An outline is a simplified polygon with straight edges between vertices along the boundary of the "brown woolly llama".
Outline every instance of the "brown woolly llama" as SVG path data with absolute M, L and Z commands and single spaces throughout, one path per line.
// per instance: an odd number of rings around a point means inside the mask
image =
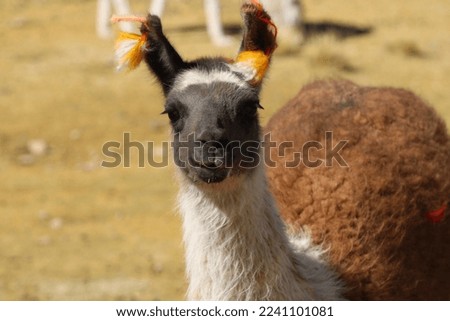
M 314 242 L 329 248 L 329 261 L 346 285 L 345 298 L 361 300 L 450 300 L 450 219 L 444 215 L 450 199 L 450 139 L 444 123 L 429 106 L 411 92 L 402 89 L 361 87 L 348 81 L 335 80 L 315 82 L 304 87 L 297 95 L 272 117 L 266 128 L 275 142 L 292 141 L 295 148 L 284 149 L 284 156 L 276 149 L 271 150 L 271 158 L 278 166 L 268 166 L 268 178 L 282 215 L 287 223 L 296 227 L 306 227 L 311 230 Z M 308 151 L 309 155 L 304 155 L 304 161 L 294 168 L 285 168 L 284 164 L 294 159 L 294 151 Z M 338 149 L 341 159 L 332 161 Z

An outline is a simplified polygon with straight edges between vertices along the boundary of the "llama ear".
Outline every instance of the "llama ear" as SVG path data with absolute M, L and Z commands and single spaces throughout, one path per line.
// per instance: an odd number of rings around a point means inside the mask
M 247 0 L 243 5 L 241 9 L 241 13 L 244 25 L 243 28 L 243 37 L 239 53 L 234 64 L 237 68 L 243 72 L 247 80 L 251 85 L 256 86 L 260 85 L 266 73 L 269 66 L 271 57 L 277 46 L 276 42 L 277 32 L 277 28 L 266 11 L 264 10 L 262 5 L 256 0 Z
M 158 16 L 149 14 L 147 17 L 147 21 L 143 23 L 140 30 L 142 34 L 146 39 L 146 48 L 144 52 L 144 59 L 149 68 L 158 79 L 162 86 L 164 93 L 166 96 L 172 87 L 176 77 L 186 66 L 186 64 L 165 36 L 162 30 L 162 26 L 160 18 Z

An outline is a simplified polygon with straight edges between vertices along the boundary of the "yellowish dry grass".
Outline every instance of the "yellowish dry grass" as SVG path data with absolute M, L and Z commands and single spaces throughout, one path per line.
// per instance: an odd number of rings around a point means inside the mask
M 168 130 L 165 118 L 159 115 L 163 102 L 160 89 L 144 67 L 130 74 L 115 74 L 112 62 L 112 41 L 97 40 L 94 31 L 95 1 L 37 0 L 2 0 L 0 4 L 0 29 L 2 48 L 0 55 L 1 80 L 0 85 L 0 299 L 146 299 L 182 299 L 185 288 L 180 222 L 174 207 L 176 187 L 170 168 L 132 168 L 105 169 L 98 166 L 102 157 L 103 142 L 121 139 L 123 132 L 130 132 L 134 141 L 166 140 Z M 413 90 L 435 106 L 450 124 L 450 3 L 446 0 L 424 1 L 304 0 L 308 22 L 326 20 L 360 26 L 373 26 L 372 34 L 342 41 L 328 35 L 309 40 L 300 51 L 279 49 L 263 93 L 263 122 L 306 82 L 323 77 L 344 77 L 366 85 L 402 86 Z M 202 55 L 234 55 L 239 42 L 232 48 L 219 49 L 211 47 L 204 29 L 195 27 L 203 25 L 202 1 L 171 0 L 164 20 L 167 33 L 181 53 L 189 59 Z M 223 1 L 224 22 L 235 26 L 240 21 L 238 9 L 240 0 Z M 28 145 L 32 139 L 39 139 L 49 145 L 45 154 L 30 158 Z M 145 12 L 147 1 L 134 2 L 135 12 Z

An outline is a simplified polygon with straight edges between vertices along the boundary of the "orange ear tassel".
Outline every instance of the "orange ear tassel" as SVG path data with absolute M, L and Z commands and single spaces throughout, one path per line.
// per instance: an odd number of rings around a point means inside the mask
M 132 33 L 120 32 L 115 45 L 115 58 L 117 65 L 117 70 L 123 70 L 125 67 L 129 70 L 133 70 L 137 68 L 143 59 L 144 53 L 146 47 L 147 37 L 144 35 L 140 35 Z M 112 23 L 116 23 L 124 21 L 136 22 L 146 24 L 146 18 L 137 16 L 114 16 L 110 19 Z

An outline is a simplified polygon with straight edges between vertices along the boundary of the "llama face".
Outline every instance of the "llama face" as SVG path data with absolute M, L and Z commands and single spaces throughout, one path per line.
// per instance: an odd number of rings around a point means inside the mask
M 168 93 L 164 111 L 168 116 L 172 126 L 175 163 L 193 182 L 220 183 L 229 177 L 241 175 L 250 171 L 259 163 L 259 125 L 257 112 L 259 101 L 257 90 L 242 80 L 242 75 L 232 71 L 226 63 L 218 60 L 202 61 L 196 68 L 186 70 L 176 77 L 173 87 Z
M 144 59 L 152 73 L 158 78 L 166 97 L 165 112 L 169 117 L 173 130 L 175 164 L 194 182 L 221 183 L 229 177 L 239 177 L 255 168 L 259 162 L 259 126 L 257 110 L 260 105 L 258 96 L 263 78 L 270 62 L 270 58 L 276 47 L 276 28 L 269 16 L 258 2 L 247 0 L 242 6 L 241 11 L 244 24 L 243 29 L 243 37 L 239 54 L 235 60 L 220 58 L 204 58 L 189 62 L 183 60 L 164 34 L 160 18 L 150 14 L 141 27 L 141 33 L 145 38 Z

